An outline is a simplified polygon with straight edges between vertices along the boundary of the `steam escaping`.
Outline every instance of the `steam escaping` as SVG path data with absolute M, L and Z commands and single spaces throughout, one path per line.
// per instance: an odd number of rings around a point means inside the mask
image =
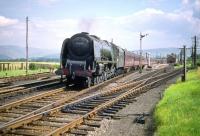
M 90 33 L 91 31 L 92 26 L 94 23 L 94 19 L 90 19 L 84 18 L 82 19 L 81 19 L 78 25 L 80 30 L 80 31 L 85 32 L 86 32 Z

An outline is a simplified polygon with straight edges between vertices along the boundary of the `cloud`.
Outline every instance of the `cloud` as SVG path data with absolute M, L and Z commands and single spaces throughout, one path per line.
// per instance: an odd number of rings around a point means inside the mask
M 16 24 L 17 22 L 18 24 L 18 20 L 17 19 L 13 19 L 7 18 L 3 16 L 0 16 L 0 27 L 2 27 Z
M 97 34 L 101 37 L 105 38 L 109 40 L 109 39 L 113 38 L 115 42 L 124 47 L 130 50 L 139 49 L 139 32 L 149 33 L 149 36 L 145 39 L 146 43 L 144 45 L 145 48 L 168 47 L 172 46 L 175 47 L 180 46 L 184 44 L 190 44 L 190 38 L 192 35 L 200 33 L 200 20 L 192 16 L 192 11 L 178 12 L 170 12 L 170 13 L 155 9 L 148 8 L 134 13 L 130 15 L 121 17 L 111 18 L 107 17 L 98 19 L 94 22 L 97 22 L 94 26 L 92 30 L 93 33 Z
M 188 10 L 193 11 L 193 16 L 200 18 L 200 0 L 182 0 L 182 6 L 180 10 L 185 11 L 183 10 Z
M 195 3 L 195 5 L 196 9 L 200 11 L 200 0 L 196 0 Z
M 182 4 L 188 4 L 189 2 L 189 0 L 182 0 Z
M 111 41 L 113 38 L 115 43 L 120 46 L 129 50 L 134 50 L 139 49 L 139 32 L 149 33 L 149 36 L 143 39 L 143 48 L 149 48 L 172 47 L 179 47 L 184 44 L 191 45 L 191 37 L 196 34 L 200 34 L 200 19 L 193 16 L 193 11 L 191 10 L 182 11 L 166 12 L 158 9 L 148 8 L 143 10 L 138 11 L 126 16 L 112 17 L 102 17 L 78 19 L 71 19 L 49 20 L 45 20 L 41 18 L 30 18 L 29 27 L 29 45 L 33 47 L 47 48 L 51 48 L 55 49 L 60 50 L 63 40 L 73 35 L 82 31 L 87 31 L 91 34 L 94 34 L 105 40 Z M 25 33 L 25 26 L 24 22 L 18 22 L 18 25 L 13 25 L 7 28 L 1 30 L 5 33 L 0 33 L 0 39 L 1 43 L 5 43 L 9 41 L 9 43 L 15 44 L 19 44 L 24 45 Z M 7 35 L 12 35 L 10 37 Z
M 54 4 L 59 1 L 61 0 L 37 0 L 39 5 L 46 6 L 48 7 Z

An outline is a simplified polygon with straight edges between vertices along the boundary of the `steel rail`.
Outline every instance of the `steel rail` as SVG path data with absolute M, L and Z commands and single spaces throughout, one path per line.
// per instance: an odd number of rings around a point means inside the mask
M 87 90 L 82 90 L 81 92 L 74 94 L 70 96 L 57 101 L 40 108 L 29 113 L 17 118 L 10 121 L 4 124 L 5 126 L 5 124 L 9 124 L 18 120 L 25 118 L 29 116 L 31 116 L 35 114 L 37 114 L 41 112 L 43 112 L 52 108 L 54 108 L 62 104 L 69 102 L 73 100 L 84 96 L 85 94 L 90 93 L 91 93 L 90 89 L 85 89 Z M 12 103 L 4 106 L 0 107 L 0 110 L 9 112 L 8 108 L 9 109 L 12 108 L 12 109 L 17 106 L 20 106 L 20 104 L 27 103 L 29 101 L 35 100 L 42 97 L 48 96 L 53 94 L 54 92 L 47 92 L 47 93 L 42 94 L 37 96 L 29 97 L 31 98 L 26 98 L 26 99 L 15 102 Z M 124 86 L 120 85 L 111 89 L 114 90 L 112 91 L 117 90 L 124 89 L 128 87 L 133 87 L 133 86 L 138 84 L 142 81 L 137 81 L 139 82 L 135 82 L 130 84 L 124 85 L 126 84 L 122 85 Z M 55 92 L 56 93 L 62 92 L 58 90 L 56 91 Z M 39 103 L 39 100 L 38 101 Z
M 5 82 L 9 82 L 20 81 L 24 80 L 35 79 L 40 77 L 51 76 L 56 75 L 54 73 L 46 72 L 42 73 L 40 73 L 27 75 L 17 76 L 6 77 L 0 78 L 0 80 L 4 81 Z
M 37 86 L 45 83 L 57 82 L 56 81 L 58 82 L 59 81 L 58 77 L 57 79 L 50 79 L 44 80 L 36 81 L 29 83 L 22 84 L 16 85 L 11 86 L 7 87 L 0 88 L 0 95 L 4 93 L 7 93 L 12 92 L 16 90 L 17 91 L 19 89 L 23 89 L 28 88 L 33 86 Z
M 4 96 L 5 95 L 10 95 L 14 93 L 18 93 L 23 92 L 30 90 L 30 91 L 33 90 L 34 90 L 48 86 L 58 84 L 60 84 L 60 82 L 59 81 L 53 82 L 52 82 L 44 84 L 31 87 L 27 88 L 23 87 L 15 88 L 8 90 L 1 91 L 4 93 L 0 93 L 0 97 Z
M 27 117 L 34 116 L 36 114 L 41 113 L 39 112 L 44 112 L 45 110 L 49 110 L 49 109 L 58 107 L 58 106 L 71 100 L 79 96 L 84 94 L 89 93 L 106 85 L 107 84 L 108 84 L 122 77 L 123 77 L 123 75 L 119 75 L 121 76 L 118 76 L 114 78 L 108 80 L 95 86 L 93 86 L 89 88 L 83 90 L 72 96 L 62 99 L 50 104 L 43 107 L 28 114 L 10 122 L 3 124 L 3 126 L 5 126 L 9 124 L 12 124 L 14 121 L 14 123 L 18 121 L 18 120 L 22 120 L 22 119 Z
M 48 79 L 42 79 L 31 81 L 30 81 L 27 83 L 21 83 L 8 86 L 7 86 L 0 88 L 0 90 L 8 89 L 17 87 L 22 86 L 27 87 L 27 86 L 40 83 L 42 81 L 43 82 L 47 81 L 46 82 L 55 80 L 60 79 L 59 77 L 55 76 L 56 77 L 52 77 Z
M 21 124 L 25 124 L 31 122 L 32 120 L 39 119 L 44 115 L 45 115 L 49 112 L 48 114 L 52 114 L 62 107 L 64 106 L 60 104 L 62 104 L 75 98 L 88 92 L 91 92 L 91 88 L 96 89 L 98 87 L 105 84 L 100 84 L 102 85 L 97 85 L 97 87 L 94 87 L 96 86 L 84 90 L 72 96 L 65 99 L 60 100 L 56 102 L 46 106 L 22 117 L 18 118 L 15 120 L 2 125 L 0 128 L 2 130 L 7 127 L 10 126 L 11 129 L 20 126 Z M 127 86 L 123 85 L 125 86 L 120 87 L 116 86 L 118 87 L 113 88 L 108 91 L 100 92 L 94 94 L 83 98 L 83 99 L 80 100 L 80 99 L 77 100 L 67 104 L 68 105 L 82 101 L 88 99 L 88 98 L 96 96 L 100 94 L 107 94 L 112 91 L 114 92 L 115 91 L 127 88 Z M 128 86 L 133 87 L 131 86 L 137 85 L 142 82 L 136 82 L 134 83 L 128 84 Z M 47 112 L 45 112 L 43 111 L 48 110 Z M 116 77 L 117 79 L 121 77 Z M 112 82 L 110 81 L 105 81 L 108 82 Z M 52 108 L 54 109 L 49 109 Z
M 62 105 L 58 107 L 50 110 L 49 111 L 38 114 L 31 116 L 28 117 L 20 120 L 15 121 L 17 122 L 12 122 L 5 125 L 1 127 L 1 130 L 4 131 L 18 127 L 21 125 L 29 123 L 35 120 L 38 120 L 42 118 L 42 117 L 46 115 L 50 115 L 58 111 L 60 111 L 58 110 L 64 106 Z M 75 101 L 71 103 L 70 103 L 67 105 L 73 104 L 77 102 L 78 102 L 82 101 L 91 97 L 94 97 L 95 95 L 93 96 L 85 97 L 84 99 Z M 109 93 L 113 91 L 114 93 L 116 90 L 117 89 L 112 89 L 112 90 L 104 92 L 104 95 L 105 94 L 109 95 Z M 100 94 L 96 94 L 96 95 L 103 94 L 103 93 L 98 93 Z M 120 90 L 124 88 L 118 88 Z M 146 79 L 145 81 L 147 81 Z
M 57 89 L 48 91 L 40 94 L 25 98 L 26 99 L 23 99 L 9 103 L 4 105 L 0 106 L 0 111 L 6 111 L 11 108 L 18 106 L 21 104 L 29 102 L 34 100 L 39 99 L 43 97 L 49 96 L 54 94 L 57 93 L 64 91 L 64 88 L 66 87 L 64 87 Z
M 72 121 L 48 134 L 46 135 L 49 136 L 58 136 L 63 134 L 71 130 L 79 125 L 81 125 L 87 119 L 91 119 L 95 117 L 98 113 L 100 111 L 109 107 L 110 107 L 120 101 L 132 95 L 132 96 L 138 94 L 143 93 L 147 91 L 147 89 L 151 89 L 153 86 L 166 80 L 178 74 L 180 74 L 180 71 L 173 71 L 172 73 L 162 78 L 145 85 L 141 87 L 137 88 L 133 88 L 126 92 L 120 95 L 115 98 L 112 99 L 107 102 L 103 103 L 100 105 L 99 105 L 91 111 L 88 113 L 80 117 L 79 118 Z

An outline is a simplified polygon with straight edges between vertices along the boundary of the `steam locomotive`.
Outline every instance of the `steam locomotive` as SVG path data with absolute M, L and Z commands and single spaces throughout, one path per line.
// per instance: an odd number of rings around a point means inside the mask
M 94 85 L 104 81 L 115 76 L 133 69 L 137 69 L 139 66 L 139 62 L 140 56 L 134 53 L 121 48 L 113 43 L 105 40 L 102 40 L 98 37 L 85 32 L 83 32 L 74 35 L 70 38 L 65 39 L 62 45 L 61 53 L 60 57 L 61 69 L 61 78 L 67 78 L 67 84 L 74 83 L 76 84 L 81 83 L 86 87 L 90 87 L 90 85 Z M 143 67 L 149 63 L 147 57 L 141 57 L 141 66 Z

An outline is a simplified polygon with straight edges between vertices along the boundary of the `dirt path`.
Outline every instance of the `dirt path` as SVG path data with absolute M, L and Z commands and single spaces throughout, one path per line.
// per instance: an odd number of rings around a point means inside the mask
M 100 128 L 96 128 L 96 131 L 89 132 L 88 136 L 148 136 L 153 135 L 154 129 L 152 114 L 155 107 L 155 106 L 161 98 L 163 92 L 168 86 L 176 81 L 176 77 L 165 84 L 158 87 L 150 90 L 146 93 L 142 94 L 136 98 L 136 101 L 131 104 L 128 105 L 117 113 L 116 115 L 121 117 L 118 120 L 114 119 L 105 119 L 100 123 L 102 124 Z M 135 123 L 134 121 L 138 115 L 136 114 L 144 114 L 142 113 L 150 114 L 147 116 L 145 116 L 145 124 Z

